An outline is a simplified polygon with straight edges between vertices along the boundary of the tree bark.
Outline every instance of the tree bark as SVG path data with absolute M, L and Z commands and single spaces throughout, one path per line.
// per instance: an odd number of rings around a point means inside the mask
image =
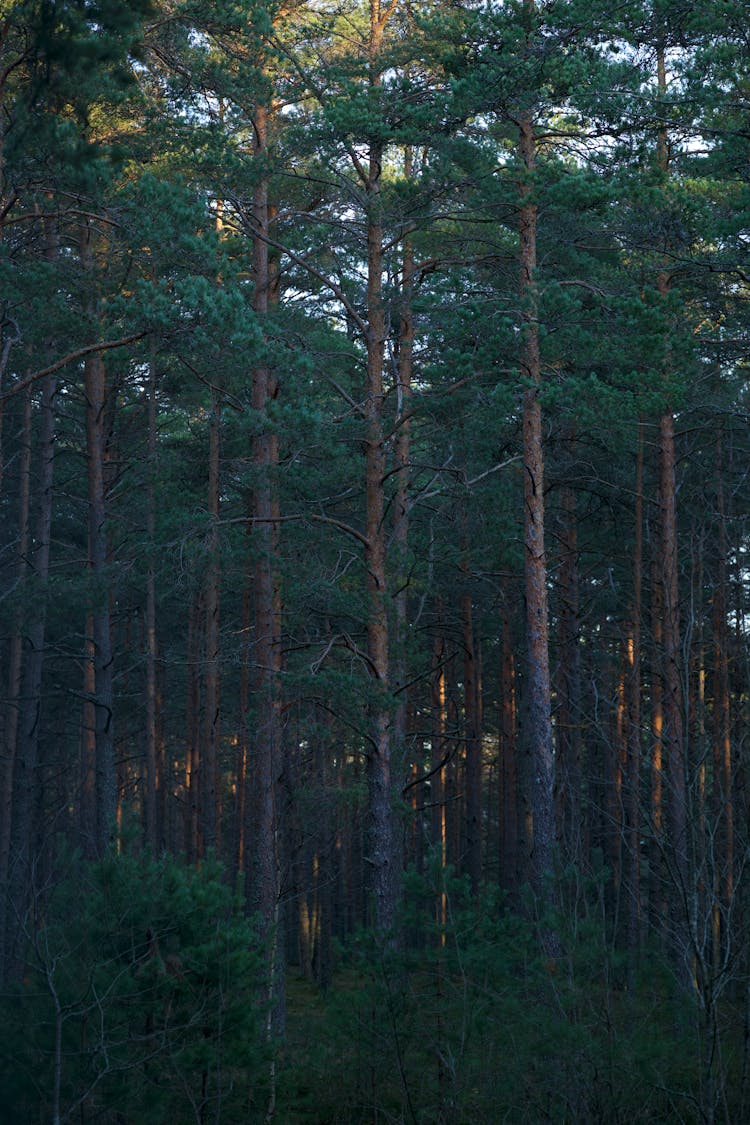
M 368 654 L 372 680 L 372 701 L 370 707 L 370 751 L 368 755 L 368 777 L 370 830 L 368 862 L 370 866 L 375 928 L 381 933 L 391 932 L 395 921 L 399 882 L 396 860 L 397 853 L 393 821 L 391 756 L 392 744 L 386 561 L 385 506 L 385 456 L 383 371 L 386 321 L 382 290 L 383 261 L 382 176 L 383 145 L 378 138 L 369 141 L 366 185 L 367 207 L 367 357 L 365 404 L 366 434 L 364 444 L 365 468 L 365 553 L 368 612 L 367 630 Z M 380 0 L 370 0 L 369 81 L 372 90 L 380 85 L 380 51 L 387 14 L 381 12 Z
M 665 844 L 664 837 L 664 722 L 662 660 L 663 634 L 662 591 L 659 573 L 658 548 L 654 544 L 651 565 L 651 651 L 650 655 L 651 709 L 650 811 L 651 833 L 649 864 L 649 910 L 651 926 L 658 931 L 663 930 L 665 897 L 663 852 Z
M 481 733 L 479 719 L 479 700 L 477 666 L 471 598 L 467 591 L 461 599 L 463 647 L 464 730 L 465 752 L 465 814 L 466 848 L 465 868 L 474 895 L 478 894 L 481 880 L 482 861 L 481 814 Z M 464 558 L 464 574 L 468 574 L 468 566 Z
M 252 800 L 247 801 L 249 820 L 246 835 L 246 869 L 250 906 L 258 912 L 266 941 L 269 990 L 269 1032 L 282 1032 L 285 1020 L 283 996 L 284 969 L 283 940 L 280 923 L 281 843 L 278 814 L 279 789 L 282 771 L 280 675 L 281 671 L 280 594 L 275 562 L 279 541 L 279 511 L 275 491 L 275 472 L 278 465 L 278 441 L 268 417 L 268 408 L 278 394 L 277 381 L 264 361 L 254 367 L 252 375 L 252 405 L 258 421 L 252 451 L 255 480 L 253 503 L 255 550 L 253 593 L 254 654 L 253 685 L 256 713 L 252 779 Z M 261 104 L 255 110 L 254 157 L 258 164 L 258 177 L 253 194 L 253 213 L 256 233 L 253 241 L 254 309 L 260 319 L 268 314 L 273 284 L 268 245 L 270 215 L 267 174 L 263 166 L 268 156 L 269 109 Z
M 201 743 L 199 716 L 200 712 L 200 685 L 199 668 L 201 656 L 199 623 L 202 609 L 202 596 L 196 595 L 192 600 L 189 611 L 187 645 L 188 659 L 186 705 L 186 728 L 187 738 L 184 781 L 184 830 L 185 852 L 188 863 L 195 863 L 200 855 L 199 834 L 200 808 L 199 803 L 201 763 L 200 747 Z
M 633 595 L 630 630 L 627 640 L 627 698 L 628 702 L 627 737 L 627 781 L 625 793 L 625 813 L 627 828 L 627 945 L 632 957 L 638 958 L 641 936 L 641 903 L 640 852 L 641 818 L 640 787 L 641 759 L 641 656 L 643 561 L 643 485 L 644 451 L 643 423 L 639 422 L 636 461 L 633 562 Z
M 553 782 L 553 746 L 549 657 L 549 624 L 548 619 L 542 414 L 540 400 L 541 366 L 536 277 L 537 206 L 534 201 L 532 180 L 536 163 L 536 145 L 531 112 L 523 111 L 520 118 L 518 148 L 521 165 L 519 232 L 520 236 L 520 267 L 519 288 L 522 307 L 522 328 L 520 365 L 526 384 L 523 401 L 524 525 L 527 655 L 528 662 L 527 703 L 528 737 L 531 755 L 530 802 L 533 831 L 529 861 L 534 888 L 543 901 L 549 901 L 555 837 Z M 534 0 L 524 0 L 524 13 L 530 28 L 535 12 Z
M 218 824 L 219 820 L 218 755 L 220 727 L 220 633 L 220 566 L 218 524 L 220 508 L 221 403 L 219 393 L 212 387 L 209 423 L 208 479 L 207 505 L 209 518 L 204 604 L 204 701 L 200 803 L 201 807 L 201 837 L 203 854 L 217 851 L 219 846 Z
M 499 755 L 498 767 L 499 787 L 499 885 L 506 891 L 515 890 L 518 884 L 517 858 L 518 840 L 518 801 L 515 656 L 510 615 L 505 605 L 502 614 Z
M 88 563 L 91 591 L 90 640 L 93 646 L 93 717 L 95 748 L 95 800 L 96 804 L 95 851 L 100 857 L 113 845 L 116 837 L 117 787 L 115 760 L 113 691 L 113 657 L 111 637 L 110 595 L 107 571 L 108 555 L 107 512 L 107 467 L 109 440 L 107 424 L 112 404 L 108 402 L 107 376 L 103 356 L 99 353 L 90 353 L 84 361 L 84 381 L 88 483 Z M 95 322 L 97 318 L 95 240 L 93 228 L 89 223 L 81 230 L 81 263 L 93 290 L 90 310 Z
M 583 857 L 581 789 L 581 676 L 577 523 L 574 491 L 566 485 L 561 495 L 560 556 L 558 584 L 559 608 L 559 622 L 558 631 L 559 657 L 557 681 L 557 718 L 558 746 L 556 780 L 556 801 L 558 837 L 562 853 L 568 861 L 580 865 Z M 569 441 L 571 448 L 575 437 L 571 432 Z
M 157 470 L 156 421 L 156 360 L 152 352 L 149 365 L 148 394 L 148 470 L 146 528 L 149 551 L 149 559 L 146 578 L 145 634 L 146 650 L 146 759 L 145 764 L 144 827 L 146 845 L 154 852 L 158 851 L 159 831 L 164 844 L 164 826 L 157 823 L 159 773 L 157 759 L 157 650 L 156 627 L 156 580 L 154 559 L 155 541 L 155 482 Z
M 664 678 L 664 750 L 668 786 L 667 805 L 671 882 L 671 935 L 675 954 L 686 975 L 689 952 L 688 912 L 692 893 L 689 880 L 688 817 L 682 692 L 679 602 L 679 567 L 677 533 L 674 416 L 669 403 L 659 420 L 660 456 L 660 511 Z M 668 136 L 665 126 L 660 128 L 657 143 L 657 161 L 665 176 L 669 170 Z M 666 95 L 666 72 L 664 47 L 661 43 L 657 48 L 658 90 L 661 99 Z M 657 275 L 657 290 L 662 303 L 666 305 L 672 277 L 666 268 L 660 268 Z M 665 381 L 670 373 L 665 369 Z
M 720 432 L 717 438 L 715 479 L 716 483 L 717 549 L 716 574 L 713 604 L 714 663 L 713 682 L 713 802 L 716 818 L 713 827 L 716 907 L 725 911 L 730 906 L 734 890 L 734 817 L 730 690 L 729 680 L 727 604 L 727 544 L 723 473 L 722 439 Z
M 408 623 L 409 575 L 408 571 L 409 523 L 410 507 L 409 492 L 410 470 L 410 418 L 414 336 L 413 292 L 415 267 L 413 241 L 409 234 L 404 234 L 402 245 L 402 273 L 399 291 L 399 313 L 396 396 L 397 404 L 393 465 L 396 483 L 393 505 L 393 550 L 396 571 L 394 600 L 396 657 L 393 673 L 394 684 L 399 688 L 393 719 L 393 748 L 397 775 L 405 780 L 409 693 L 407 679 L 409 630 Z M 407 145 L 404 150 L 404 179 L 409 182 L 413 173 L 413 149 Z M 413 792 L 413 803 L 423 799 L 423 785 L 415 785 Z M 418 833 L 416 803 L 413 823 Z M 419 835 L 414 842 L 419 847 Z

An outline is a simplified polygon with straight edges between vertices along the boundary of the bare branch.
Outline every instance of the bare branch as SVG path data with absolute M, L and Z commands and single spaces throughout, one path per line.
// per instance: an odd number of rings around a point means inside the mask
M 148 335 L 148 331 L 144 330 L 116 340 L 91 344 L 69 353 L 59 360 L 45 368 L 33 372 L 17 382 L 0 396 L 0 402 L 4 402 L 36 382 L 60 370 L 69 364 L 94 353 L 106 351 L 129 345 L 143 338 Z

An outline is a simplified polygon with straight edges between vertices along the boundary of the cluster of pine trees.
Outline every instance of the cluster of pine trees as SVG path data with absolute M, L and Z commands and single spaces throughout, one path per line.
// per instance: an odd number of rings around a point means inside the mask
M 15 1044 L 4 1043 L 0 1078 L 19 1120 L 371 1121 L 739 1121 L 750 1108 L 750 953 L 747 874 L 750 803 L 748 594 L 750 272 L 750 4 L 741 0 L 3 0 L 0 18 L 0 977 Z M 329 1013 L 333 1052 L 362 1043 L 340 1118 L 314 1065 L 283 1070 L 325 1023 L 303 980 L 345 996 L 360 1030 Z M 613 1033 L 670 1008 L 655 1038 L 693 1039 L 678 1062 Z M 486 1083 L 480 1056 L 507 1051 L 512 1020 L 519 1063 L 509 1091 Z M 598 1055 L 586 1104 L 571 1094 L 594 1027 L 608 1044 L 609 1074 Z M 652 1059 L 647 1098 L 635 1103 L 614 1074 Z M 422 1022 L 395 1006 L 411 995 Z M 552 1004 L 561 1022 L 538 1035 Z

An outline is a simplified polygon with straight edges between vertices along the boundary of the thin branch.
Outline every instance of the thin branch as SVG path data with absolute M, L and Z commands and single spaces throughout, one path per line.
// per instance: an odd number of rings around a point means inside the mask
M 187 360 L 183 356 L 178 354 L 177 358 L 198 380 L 226 401 L 236 412 L 241 414 L 245 413 L 245 408 L 239 400 L 234 396 L 214 383 L 198 372 L 196 368 Z
M 365 339 L 368 335 L 368 328 L 366 323 L 338 284 L 331 280 L 328 276 L 284 245 L 262 234 L 258 230 L 253 230 L 253 235 L 273 248 L 278 250 L 315 277 L 330 290 L 341 303 Z
M 222 525 L 241 524 L 277 523 L 307 521 L 313 521 L 333 526 L 353 537 L 365 547 L 369 549 L 370 545 L 369 539 L 357 529 L 343 521 L 324 515 L 314 513 L 308 514 L 300 513 L 290 515 L 267 517 L 242 516 L 225 519 L 217 521 Z
M 107 351 L 134 343 L 148 335 L 148 331 L 144 330 L 116 340 L 91 344 L 70 353 L 47 367 L 33 372 L 14 384 L 0 396 L 0 402 L 4 402 L 34 383 L 50 375 L 55 373 L 69 364 L 94 353 Z

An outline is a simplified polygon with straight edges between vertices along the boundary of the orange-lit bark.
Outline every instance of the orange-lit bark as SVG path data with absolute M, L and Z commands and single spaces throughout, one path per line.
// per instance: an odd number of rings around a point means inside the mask
M 650 659 L 651 705 L 650 818 L 652 834 L 649 863 L 650 872 L 649 901 L 651 924 L 658 929 L 663 923 L 664 897 L 663 873 L 664 819 L 663 738 L 664 720 L 663 707 L 662 652 L 663 623 L 662 618 L 662 591 L 658 569 L 658 556 L 654 553 L 651 568 L 651 649 Z
M 466 592 L 461 599 L 463 654 L 464 732 L 465 756 L 465 815 L 466 849 L 465 867 L 473 893 L 478 893 L 481 877 L 482 846 L 481 829 L 481 735 L 479 719 L 479 690 L 471 598 Z M 469 570 L 465 565 L 464 572 Z

